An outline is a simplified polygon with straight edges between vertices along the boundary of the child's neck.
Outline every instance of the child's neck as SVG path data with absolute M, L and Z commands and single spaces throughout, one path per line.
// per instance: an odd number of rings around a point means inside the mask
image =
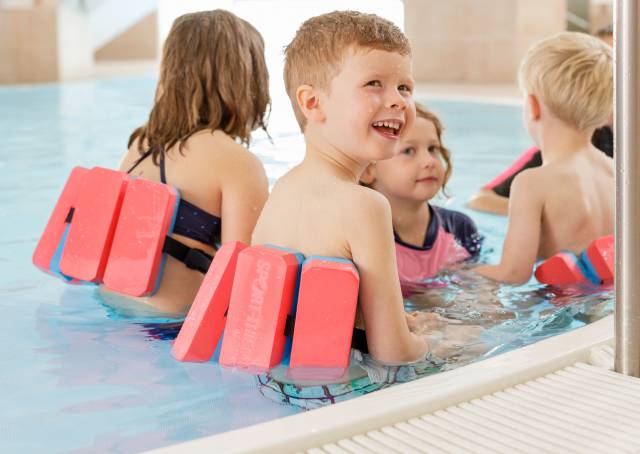
M 543 162 L 547 164 L 569 158 L 573 157 L 575 154 L 590 148 L 591 144 L 592 129 L 585 131 L 580 131 L 565 124 L 559 121 L 549 122 L 540 130 L 539 144 L 542 154 Z
M 427 228 L 431 219 L 431 213 L 428 204 L 423 201 L 410 200 L 395 198 L 389 198 L 392 212 L 392 218 L 395 231 L 403 241 L 416 246 L 423 246 Z
M 322 169 L 332 176 L 338 177 L 340 179 L 357 184 L 360 176 L 370 162 L 360 162 L 337 148 L 331 144 L 315 135 L 309 135 L 305 134 L 305 140 L 307 145 L 305 157 L 303 161 L 303 165 L 311 165 L 317 169 Z

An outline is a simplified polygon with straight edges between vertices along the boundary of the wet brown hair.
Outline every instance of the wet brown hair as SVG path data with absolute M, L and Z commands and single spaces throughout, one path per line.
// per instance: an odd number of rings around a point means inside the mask
M 415 103 L 416 109 L 416 117 L 425 119 L 433 123 L 434 127 L 435 127 L 440 147 L 439 151 L 445 164 L 445 171 L 442 189 L 443 194 L 448 197 L 446 190 L 446 185 L 450 178 L 452 173 L 451 155 L 449 149 L 445 147 L 442 140 L 442 136 L 444 131 L 444 127 L 441 121 L 435 114 L 418 103 Z
M 410 55 L 411 51 L 409 40 L 395 24 L 374 14 L 367 14 L 354 11 L 336 11 L 310 18 L 301 25 L 292 41 L 285 49 L 284 79 L 286 90 L 291 101 L 298 124 L 303 132 L 306 124 L 306 119 L 296 103 L 296 91 L 300 85 L 306 84 L 320 88 L 327 88 L 331 80 L 339 71 L 347 50 L 354 47 L 369 50 L 381 50 L 398 53 L 402 55 Z
M 270 103 L 268 88 L 268 73 L 264 56 L 264 42 L 258 31 L 250 24 L 227 11 L 219 9 L 186 14 L 176 19 L 164 44 L 160 74 L 154 105 L 150 113 L 148 122 L 134 131 L 129 138 L 128 148 L 138 139 L 137 147 L 141 154 L 147 148 L 152 150 L 153 161 L 157 164 L 159 154 L 177 144 L 182 154 L 187 139 L 193 134 L 202 130 L 220 130 L 247 145 L 251 132 L 258 127 L 266 130 L 266 118 Z

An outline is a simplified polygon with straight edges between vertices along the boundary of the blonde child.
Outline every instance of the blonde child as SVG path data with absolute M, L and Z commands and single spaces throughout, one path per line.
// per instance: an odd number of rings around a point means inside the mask
M 399 146 L 399 153 L 391 159 L 372 163 L 361 176 L 361 182 L 384 195 L 390 203 L 399 276 L 404 294 L 420 287 L 422 282 L 434 276 L 441 270 L 455 263 L 477 255 L 480 251 L 481 241 L 474 223 L 469 217 L 459 212 L 432 205 L 428 202 L 442 190 L 443 192 L 452 172 L 450 152 L 442 143 L 443 126 L 440 120 L 431 112 L 416 104 L 417 117 L 413 126 L 404 131 Z
M 371 161 L 392 158 L 402 130 L 413 124 L 415 112 L 412 96 L 413 85 L 409 41 L 395 25 L 375 15 L 348 11 L 338 11 L 312 18 L 303 23 L 285 52 L 285 85 L 306 141 L 306 154 L 302 163 L 283 176 L 276 184 L 257 223 L 252 239 L 253 244 L 274 244 L 298 250 L 307 256 L 318 255 L 350 259 L 358 266 L 360 278 L 358 326 L 366 328 L 369 353 L 378 361 L 388 364 L 408 363 L 423 358 L 429 349 L 426 337 L 412 333 L 410 329 L 422 332 L 433 326 L 441 328 L 444 322 L 434 315 L 409 315 L 405 313 L 397 275 L 390 207 L 384 196 L 358 184 L 360 175 Z
M 164 45 L 160 75 L 154 104 L 147 123 L 134 131 L 129 140 L 129 148 L 119 168 L 144 178 L 173 185 L 181 193 L 181 202 L 172 237 L 187 248 L 197 249 L 199 257 L 214 256 L 217 244 L 235 240 L 249 242 L 257 218 L 268 195 L 268 185 L 264 170 L 258 158 L 237 142 L 247 145 L 252 129 L 265 126 L 265 115 L 270 102 L 263 41 L 256 29 L 247 22 L 224 10 L 216 10 L 183 15 L 176 19 Z M 203 279 L 203 274 L 169 256 L 159 289 L 153 297 L 136 299 L 157 311 L 181 314 L 187 311 Z M 110 302 L 119 300 L 103 290 Z
M 538 147 L 534 145 L 522 153 L 510 167 L 502 172 L 491 181 L 485 185 L 475 194 L 470 199 L 467 206 L 472 209 L 500 215 L 507 215 L 511 186 L 514 179 L 519 173 L 528 168 L 538 167 L 542 165 L 542 154 Z M 605 124 L 595 130 L 591 140 L 592 144 L 608 156 L 613 158 L 614 148 L 613 121 L 612 114 Z M 613 29 L 611 25 L 597 31 L 594 36 L 609 46 L 613 46 Z
M 542 151 L 542 166 L 522 171 L 513 182 L 509 202 L 509 225 L 500 264 L 475 267 L 477 273 L 497 281 L 512 283 L 524 283 L 529 280 L 536 260 L 546 258 L 562 250 L 580 253 L 593 239 L 613 233 L 614 185 L 613 160 L 592 146 L 591 139 L 596 128 L 607 122 L 611 112 L 613 90 L 612 55 L 610 47 L 597 39 L 585 34 L 567 32 L 556 35 L 531 46 L 522 63 L 519 72 L 520 85 L 525 93 L 524 122 L 534 142 Z

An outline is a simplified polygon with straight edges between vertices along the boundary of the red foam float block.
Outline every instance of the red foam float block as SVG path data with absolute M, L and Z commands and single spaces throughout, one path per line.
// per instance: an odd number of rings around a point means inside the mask
M 105 286 L 112 290 L 132 296 L 143 296 L 153 293 L 157 288 L 161 279 L 165 256 L 163 249 L 166 236 L 172 231 L 179 200 L 178 192 L 171 186 L 139 178 L 131 181 L 127 184 L 103 279 Z
M 78 195 L 74 213 L 67 239 L 60 263 L 60 269 L 64 274 L 84 281 L 95 282 L 100 282 L 104 272 L 123 197 L 130 177 L 123 172 L 98 167 L 94 167 L 87 173 Z
M 56 274 L 51 271 L 51 263 L 54 256 L 66 229 L 68 225 L 66 221 L 70 211 L 73 208 L 85 177 L 89 170 L 81 167 L 75 167 L 72 171 L 53 210 L 42 235 L 37 245 L 32 257 L 33 264 L 42 270 L 50 274 Z
M 570 253 L 565 253 L 561 252 L 542 262 L 535 270 L 535 277 L 541 283 L 551 285 L 564 285 L 582 282 L 586 281 L 579 267 L 576 256 Z
M 297 255 L 290 251 L 264 246 L 255 246 L 243 250 L 239 255 L 219 361 L 221 365 L 246 369 L 257 372 L 269 369 L 281 361 L 285 344 L 285 323 L 295 295 L 299 263 Z
M 210 361 L 224 328 L 239 254 L 247 246 L 240 242 L 231 242 L 223 245 L 218 250 L 198 292 L 172 348 L 172 353 L 175 358 L 181 361 Z
M 613 282 L 615 273 L 615 244 L 613 234 L 594 240 L 587 248 L 585 252 L 592 266 L 604 284 L 609 284 Z
M 302 269 L 290 363 L 289 376 L 293 379 L 336 379 L 342 376 L 349 364 L 350 350 L 358 297 L 359 283 L 359 275 L 353 263 L 347 260 L 311 257 L 304 262 Z

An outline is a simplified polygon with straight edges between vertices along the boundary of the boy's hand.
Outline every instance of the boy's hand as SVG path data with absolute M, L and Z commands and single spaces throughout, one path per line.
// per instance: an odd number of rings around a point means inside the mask
M 412 333 L 420 335 L 425 334 L 431 331 L 443 331 L 451 321 L 435 313 L 417 311 L 415 312 L 407 313 L 406 318 L 409 329 Z

